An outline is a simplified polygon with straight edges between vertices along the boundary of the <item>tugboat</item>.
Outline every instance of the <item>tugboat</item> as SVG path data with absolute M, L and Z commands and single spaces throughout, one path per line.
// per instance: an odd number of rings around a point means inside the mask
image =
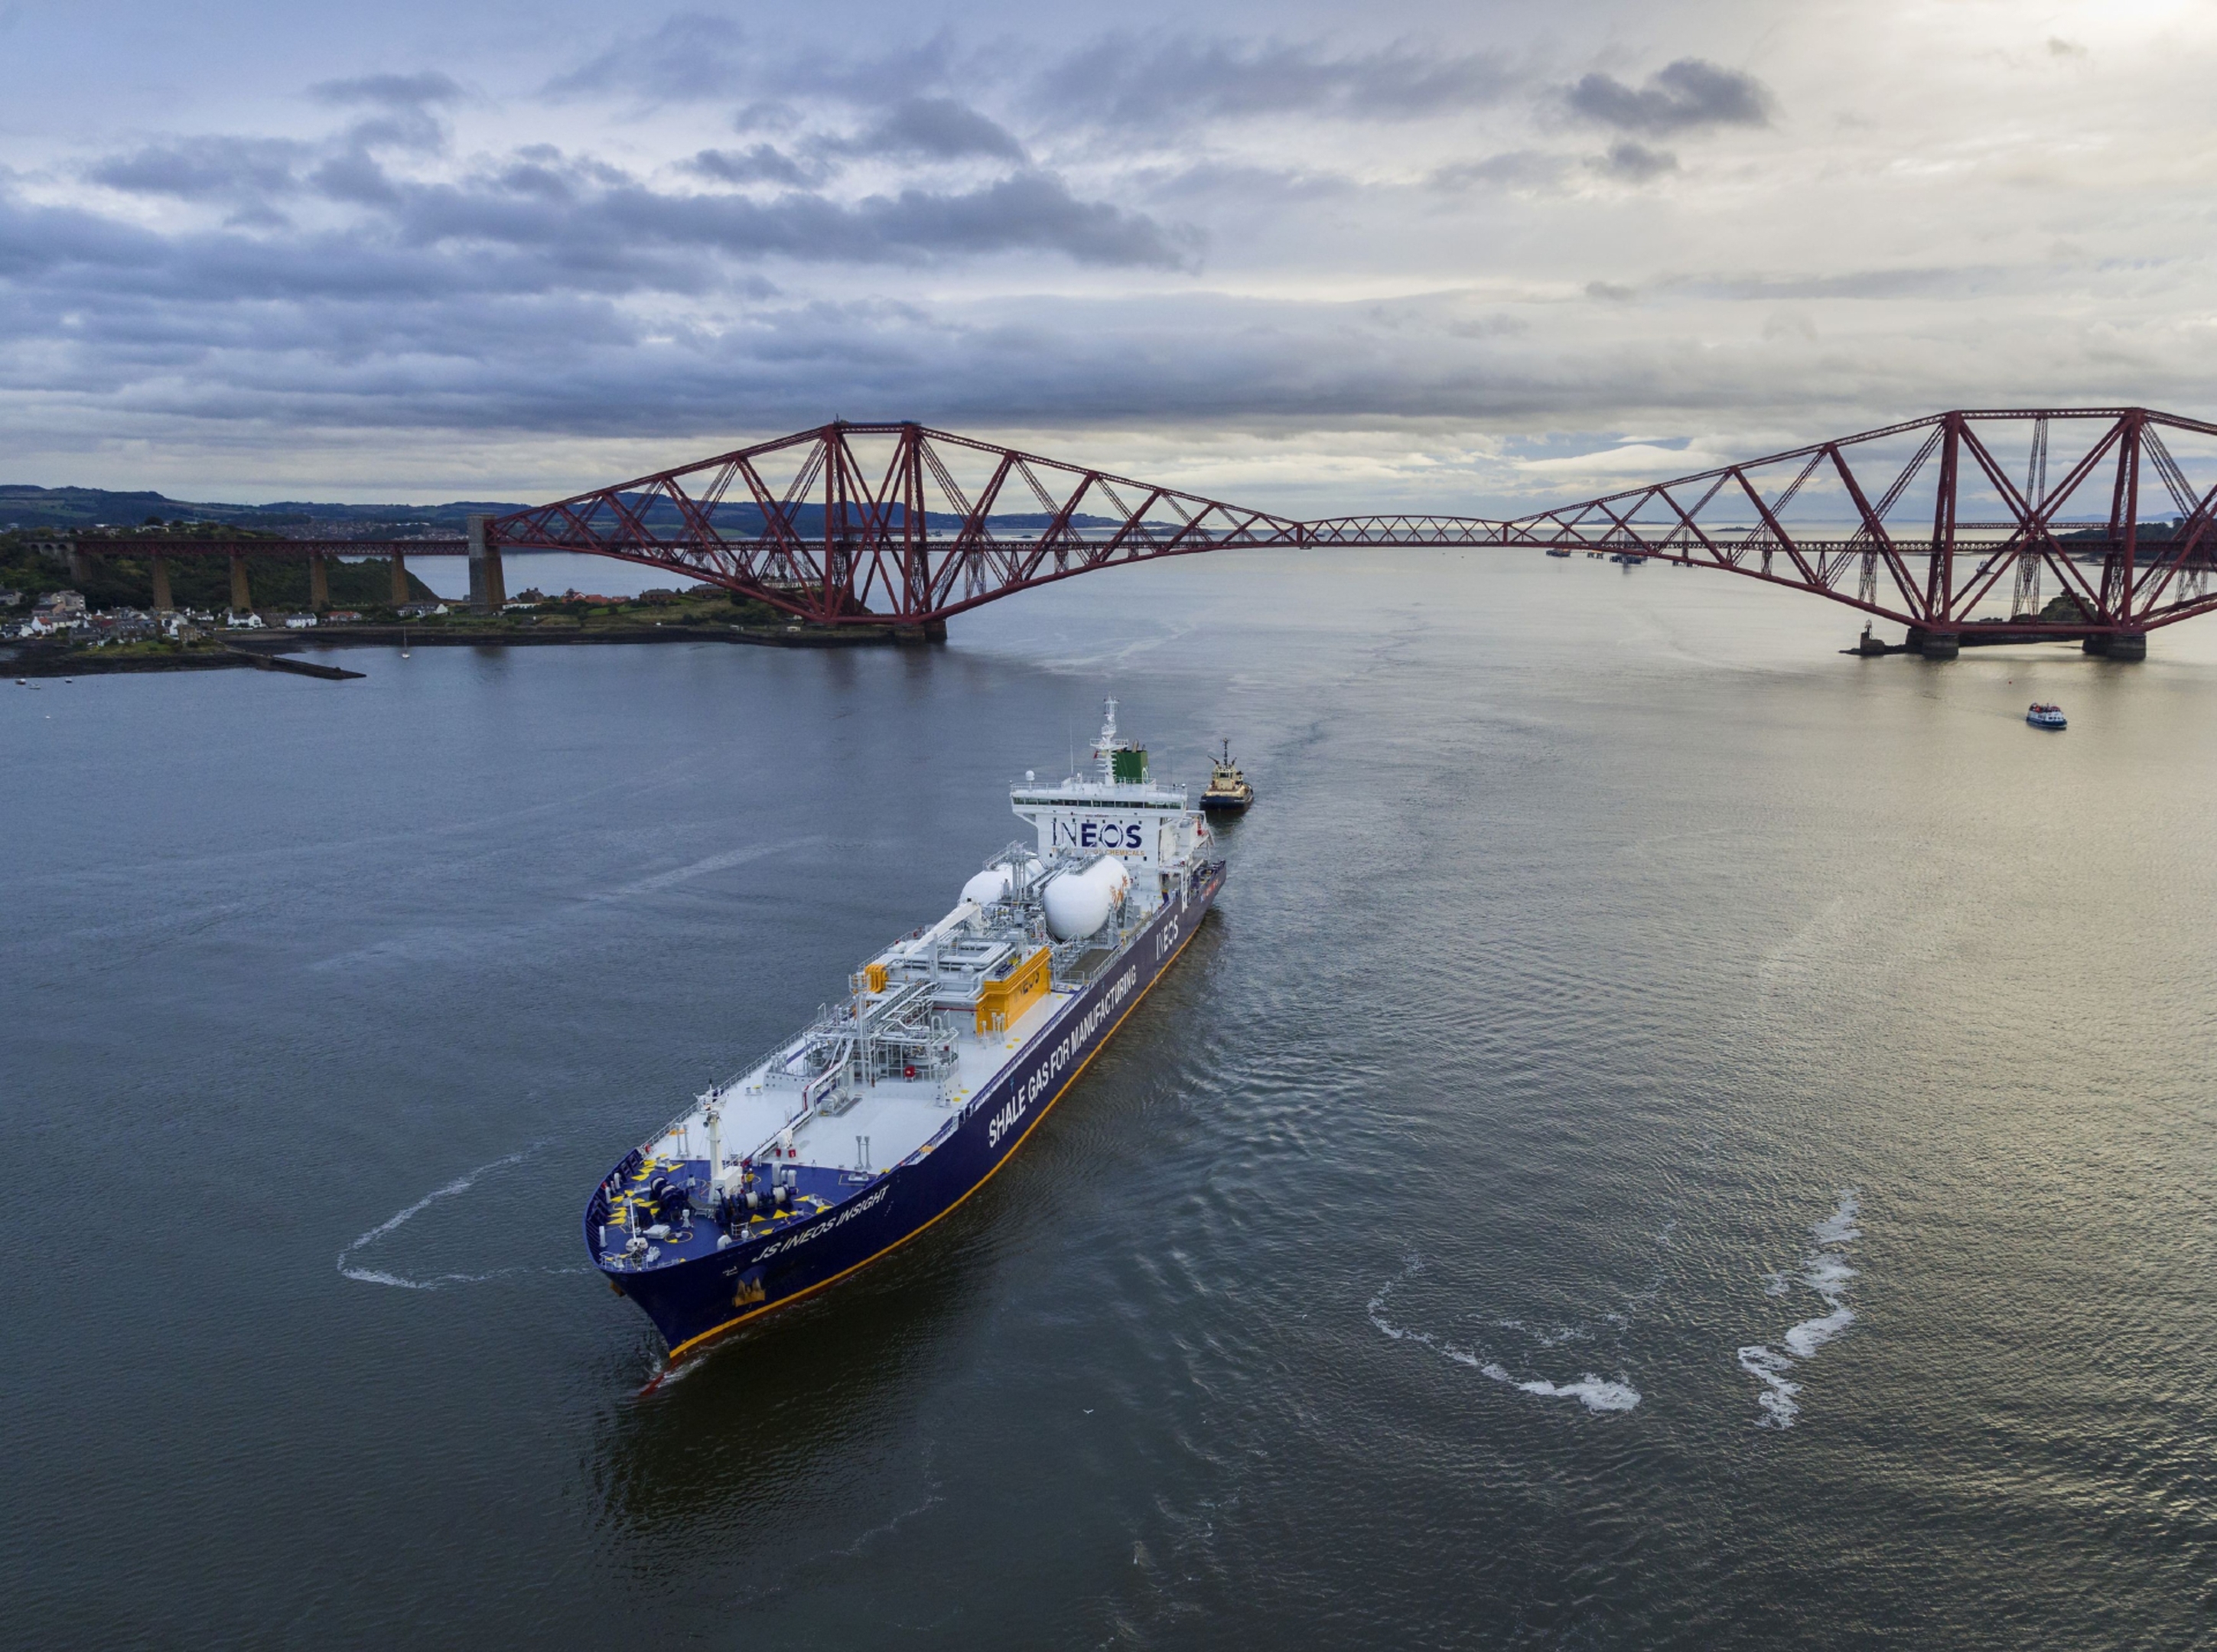
M 1212 778 L 1198 801 L 1201 810 L 1211 814 L 1243 814 L 1255 799 L 1255 791 L 1230 756 L 1227 740 L 1224 744 L 1220 761 L 1212 759 Z
M 2067 721 L 2060 706 L 2053 703 L 2035 702 L 2030 706 L 2026 715 L 2026 721 L 2033 726 L 2060 730 L 2067 727 Z

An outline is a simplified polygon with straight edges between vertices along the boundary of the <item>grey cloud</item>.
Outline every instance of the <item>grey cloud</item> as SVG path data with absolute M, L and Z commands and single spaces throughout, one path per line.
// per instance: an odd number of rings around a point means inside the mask
M 151 231 L 75 208 L 25 206 L 0 193 L 0 276 L 12 281 L 35 280 L 75 266 L 120 265 L 160 259 L 165 244 L 164 238 Z
M 179 139 L 148 145 L 129 154 L 110 157 L 88 168 L 84 175 L 91 182 L 129 193 L 171 196 L 184 200 L 260 200 L 290 193 L 299 186 L 293 169 L 311 152 L 309 145 L 282 139 L 210 136 Z
M 1238 297 L 1193 290 L 1091 300 L 1003 297 L 979 303 L 784 300 L 759 288 L 719 290 L 713 319 L 641 321 L 610 297 L 627 276 L 579 267 L 567 247 L 538 256 L 505 245 L 421 248 L 321 237 L 163 237 L 78 213 L 19 207 L 0 199 L 0 389 L 39 392 L 0 402 L 14 439 L 62 417 L 108 442 L 128 437 L 192 444 L 322 429 L 423 446 L 428 432 L 653 436 L 689 458 L 702 432 L 770 434 L 869 409 L 985 435 L 1087 425 L 1240 423 L 1250 430 L 1409 429 L 1414 422 L 1615 430 L 1648 410 L 1728 411 L 1738 421 L 1777 408 L 1808 434 L 1826 435 L 1957 396 L 1950 367 L 1885 316 L 1863 337 L 1899 342 L 1892 370 L 1782 373 L 1690 327 L 1674 337 L 1591 336 L 1591 311 L 1547 303 L 1507 316 L 1454 293 L 1379 305 Z M 1964 360 L 1997 400 L 2033 395 L 2072 361 L 2085 367 L 2090 396 L 2109 391 L 2121 368 L 2050 351 L 2011 355 L 2022 311 L 1958 317 Z M 2159 403 L 2198 379 L 2195 361 L 2134 382 Z M 670 257 L 671 276 L 714 265 L 689 250 Z M 1368 480 L 1337 509 L 1377 503 Z M 1251 502 L 1292 510 L 1292 498 L 1274 495 Z M 1070 436 L 1070 457 L 1087 458 L 1086 437 Z
M 868 54 L 812 41 L 805 50 L 752 41 L 737 25 L 719 17 L 695 13 L 671 17 L 648 36 L 620 41 L 579 67 L 547 83 L 543 93 L 558 100 L 627 96 L 647 106 L 746 98 L 735 125 L 743 133 L 760 125 L 789 125 L 794 99 L 826 98 L 868 108 L 942 92 L 959 80 L 954 48 L 944 35 Z
M 918 96 L 943 95 L 960 85 L 991 82 L 1004 77 L 1004 71 L 992 59 L 963 59 L 945 34 L 917 43 L 899 46 L 869 55 L 815 52 L 787 59 L 769 66 L 769 78 L 778 89 L 840 100 L 868 108 Z
M 575 182 L 559 167 L 535 161 L 523 161 L 501 169 L 490 179 L 493 186 L 510 194 L 526 196 L 556 203 L 565 203 L 575 199 Z
M 743 151 L 702 150 L 680 165 L 695 175 L 732 184 L 771 183 L 800 189 L 824 183 L 832 170 L 820 160 L 802 161 L 767 143 L 759 143 Z
M 1653 150 L 1627 139 L 1613 144 L 1605 155 L 1589 163 L 1596 170 L 1617 180 L 1636 184 L 1647 182 L 1657 177 L 1677 170 L 1678 162 L 1670 151 Z
M 465 96 L 463 89 L 448 75 L 435 71 L 407 75 L 382 74 L 323 82 L 310 89 L 321 101 L 340 104 L 374 104 L 397 109 L 417 109 L 425 105 L 458 102 Z
M 557 200 L 572 200 L 580 190 L 597 187 L 622 187 L 633 182 L 629 174 L 590 155 L 569 155 L 553 145 L 534 144 L 516 151 L 512 161 L 495 168 L 488 176 L 497 187 L 515 194 L 536 195 Z
M 1012 250 L 1053 251 L 1089 265 L 1176 268 L 1189 262 L 1189 243 L 1144 214 L 1127 213 L 1108 202 L 1081 200 L 1053 175 L 1029 171 L 966 192 L 942 193 L 911 188 L 844 205 L 814 196 L 792 194 L 765 204 L 735 196 L 670 196 L 637 188 L 612 192 L 559 231 L 563 237 L 596 233 L 600 227 L 675 246 L 712 246 L 738 259 L 774 256 L 853 262 L 913 262 Z M 451 231 L 469 233 L 466 218 Z
M 460 183 L 431 187 L 388 176 L 363 154 L 332 156 L 317 175 L 322 187 L 364 208 L 351 228 L 247 237 L 221 231 L 164 234 L 78 209 L 31 206 L 0 190 L 0 391 L 49 392 L 58 383 L 108 428 L 127 416 L 272 422 L 288 428 L 392 426 L 643 430 L 727 417 L 734 383 L 747 383 L 749 406 L 792 411 L 835 383 L 860 401 L 964 401 L 961 338 L 911 306 L 777 304 L 777 289 L 745 265 L 779 254 L 817 262 L 916 262 L 1000 252 L 1045 252 L 1099 263 L 1175 267 L 1189 245 L 1152 219 L 1074 195 L 1059 178 L 1030 172 L 962 193 L 911 190 L 845 204 L 800 194 L 764 206 L 737 197 L 667 194 L 630 182 L 610 187 L 602 163 L 534 149 Z M 650 327 L 627 302 L 647 293 L 713 301 L 713 323 L 658 311 Z
M 617 43 L 572 71 L 557 77 L 542 89 L 550 96 L 566 99 L 621 95 L 651 105 L 744 97 L 753 100 L 741 111 L 740 130 L 749 129 L 757 111 L 775 123 L 794 96 L 824 96 L 862 104 L 881 104 L 945 90 L 954 78 L 953 47 L 943 36 L 867 55 L 814 43 L 804 50 L 754 43 L 735 23 L 704 14 L 684 14 L 670 18 L 649 35 Z
M 550 96 L 565 98 L 625 92 L 655 102 L 712 99 L 730 95 L 745 84 L 750 65 L 744 32 L 726 19 L 697 12 L 671 16 L 650 35 L 615 44 L 574 71 L 553 79 L 544 89 Z
M 665 281 L 669 256 L 677 250 L 713 252 L 742 263 L 775 256 L 857 263 L 920 262 L 1009 251 L 1055 252 L 1082 263 L 1114 267 L 1185 268 L 1196 250 L 1195 237 L 1108 202 L 1080 199 L 1054 174 L 1028 170 L 966 192 L 911 188 L 848 202 L 795 192 L 763 203 L 740 195 L 658 192 L 597 161 L 560 157 L 543 149 L 463 182 L 430 184 L 393 177 L 374 157 L 357 149 L 328 158 L 311 176 L 315 187 L 331 201 L 367 208 L 399 243 L 421 247 L 491 245 L 534 254 L 559 252 L 564 262 L 614 278 L 631 270 L 643 289 Z M 678 284 L 689 291 L 703 280 L 697 274 Z
M 754 100 L 734 112 L 731 123 L 732 131 L 743 136 L 761 131 L 786 131 L 799 124 L 801 119 L 800 111 L 791 103 L 777 99 Z
M 389 206 L 399 204 L 400 191 L 374 157 L 359 150 L 325 160 L 311 176 L 311 181 L 320 193 L 334 201 L 367 206 Z
M 1693 57 L 1674 60 L 1636 89 L 1603 72 L 1586 75 L 1565 94 L 1570 108 L 1586 118 L 1632 133 L 1658 135 L 1721 125 L 1765 126 L 1769 120 L 1774 103 L 1768 90 L 1752 77 Z
M 731 97 L 744 100 L 734 125 L 742 133 L 794 123 L 794 100 L 829 100 L 870 111 L 892 106 L 856 138 L 828 140 L 827 152 L 1026 159 L 1024 145 L 1004 126 L 948 93 L 954 86 L 995 84 L 1028 101 L 1047 121 L 1179 127 L 1213 119 L 1299 113 L 1374 121 L 1422 118 L 1498 102 L 1516 87 L 1504 59 L 1491 52 L 1442 52 L 1403 43 L 1368 52 L 1336 52 L 1316 44 L 1251 43 L 1225 39 L 1102 36 L 1035 74 L 1019 73 L 996 58 L 960 54 L 945 35 L 868 53 L 756 45 L 726 20 L 690 13 L 671 18 L 648 36 L 619 43 L 547 85 L 547 95 L 568 98 L 625 95 L 654 104 Z
M 1491 53 L 1442 54 L 1398 45 L 1374 52 L 1333 56 L 1313 46 L 1251 46 L 1225 40 L 1183 39 L 1146 44 L 1131 36 L 1111 36 L 1077 52 L 1048 74 L 1040 90 L 1050 114 L 1129 126 L 1182 126 L 1210 118 L 1305 114 L 1375 120 L 1417 118 L 1493 103 L 1511 89 L 1511 79 L 1501 59 Z
M 1503 152 L 1476 162 L 1457 163 L 1437 170 L 1427 182 L 1431 188 L 1448 192 L 1461 192 L 1480 188 L 1536 190 L 1559 187 L 1574 163 L 1565 157 L 1528 150 Z
M 1752 410 L 1790 403 L 1797 419 L 1827 419 L 1871 387 L 1826 379 L 1782 385 L 1698 338 L 1588 345 L 1559 327 L 1536 333 L 1483 324 L 1453 300 L 1400 304 L 1381 322 L 1365 304 L 1279 301 L 1190 293 L 1161 300 L 1021 300 L 933 309 L 877 300 L 763 304 L 732 309 L 719 324 L 640 329 L 615 310 L 560 295 L 531 302 L 464 295 L 431 307 L 379 300 L 195 311 L 152 300 L 109 305 L 83 340 L 47 330 L 37 360 L 0 354 L 0 384 L 19 384 L 63 366 L 81 406 L 99 406 L 110 433 L 139 419 L 268 420 L 294 428 L 516 430 L 697 439 L 698 431 L 731 428 L 737 408 L 763 435 L 865 406 L 959 428 L 1232 419 L 1347 428 L 1425 420 L 1573 421 L 1595 407 Z M 0 316 L 9 336 L 23 338 L 29 317 Z
M 486 241 L 452 247 L 401 243 L 386 230 L 251 237 L 207 232 L 165 236 L 72 209 L 28 207 L 0 198 L 0 297 L 43 293 L 56 310 L 94 315 L 111 305 L 146 302 L 175 307 L 180 316 L 255 311 L 258 307 L 345 303 L 435 306 L 471 298 L 493 301 L 568 294 L 699 293 L 713 287 L 744 293 L 771 290 L 752 274 L 724 274 L 695 253 L 595 245 L 589 240 L 536 245 Z
M 1921 268 L 1853 271 L 1826 276 L 1772 277 L 1713 275 L 1675 277 L 1667 284 L 1694 296 L 1729 299 L 1804 300 L 1831 299 L 1880 299 L 1965 293 L 1983 284 L 1991 289 L 2003 281 L 2004 271 L 1995 267 L 1957 268 L 1924 267 Z
M 1596 280 L 1587 283 L 1584 291 L 1589 299 L 1598 301 L 1614 303 L 1629 303 L 1638 297 L 1636 289 L 1630 287 Z
M 830 151 L 861 156 L 912 156 L 937 161 L 975 157 L 1009 159 L 1021 163 L 1028 159 L 1023 145 L 1007 130 L 986 116 L 954 99 L 942 97 L 905 98 L 881 120 L 855 139 L 835 141 L 824 146 Z
M 1150 199 L 1167 201 L 1220 203 L 1250 211 L 1271 211 L 1303 203 L 1341 198 L 1360 192 L 1362 186 L 1352 178 L 1338 173 L 1205 162 L 1191 167 L 1143 170 L 1133 175 L 1134 184 L 1144 188 Z
M 1190 238 L 1176 237 L 1145 215 L 1123 212 L 1108 202 L 1079 200 L 1059 178 L 1048 174 L 1028 172 L 962 194 L 935 194 L 908 189 L 889 201 L 879 197 L 861 204 L 855 217 L 889 245 L 979 251 L 1019 247 L 1059 251 L 1081 262 L 1175 268 L 1189 264 Z
M 1702 242 L 1718 267 L 1675 277 L 1640 262 L 1686 256 L 1600 180 L 1659 177 L 1683 133 L 1748 115 L 1676 71 L 1600 88 L 1579 153 L 1481 152 L 1432 176 L 1436 191 L 1588 189 L 1575 203 L 1486 199 L 1498 236 L 1423 240 L 1424 216 L 1461 208 L 1380 190 L 1357 215 L 1287 204 L 1360 186 L 1338 176 L 1238 165 L 1179 135 L 1189 122 L 1275 115 L 1378 122 L 1521 94 L 1483 57 L 1262 44 L 1145 43 L 1059 106 L 1019 102 L 1019 71 L 997 65 L 975 104 L 948 102 L 945 80 L 904 81 L 899 65 L 948 59 L 884 59 L 756 63 L 728 27 L 670 71 L 724 102 L 695 111 L 702 129 L 751 94 L 790 102 L 753 108 L 763 127 L 672 166 L 633 173 L 544 145 L 425 167 L 387 146 L 435 139 L 450 98 L 352 86 L 323 118 L 351 129 L 292 150 L 241 139 L 127 145 L 86 170 L 109 188 L 206 205 L 195 222 L 287 206 L 310 228 L 265 215 L 266 234 L 141 227 L 114 198 L 87 189 L 79 209 L 34 208 L 0 189 L 0 387 L 11 441 L 61 408 L 102 441 L 170 429 L 200 445 L 289 440 L 297 429 L 471 433 L 519 429 L 689 438 L 743 417 L 763 432 L 876 409 L 965 427 L 1226 420 L 1249 428 L 1387 427 L 1401 421 L 1623 421 L 1639 410 L 1791 406 L 1793 418 L 1853 427 L 1869 411 L 2051 394 L 2054 382 L 2134 400 L 2190 398 L 2206 362 L 2127 303 L 2093 343 L 2047 323 L 2043 271 L 1852 270 L 1784 243 Z M 991 129 L 872 153 L 991 163 L 957 185 L 824 191 L 837 157 L 810 145 L 824 129 L 892 139 L 905 99 L 971 114 Z M 1447 267 L 1461 257 L 1479 288 L 1381 307 L 1258 297 L 1249 272 L 1285 270 L 1322 288 L 1350 268 Z M 1189 215 L 1232 237 L 1263 224 L 1233 294 L 1152 278 L 1198 257 Z M 1115 299 L 1059 301 L 1008 291 L 1051 260 L 1143 271 Z M 1022 159 L 1034 126 L 1121 171 L 1113 199 L 1096 199 Z M 1399 131 L 1345 131 L 1320 166 L 1412 165 Z M 1821 350 L 1788 326 L 1759 354 L 1738 299 L 1789 300 L 1820 328 Z M 911 282 L 904 270 L 1000 257 L 991 300 L 959 301 L 962 280 Z M 601 90 L 670 93 L 672 82 L 639 55 L 604 71 Z M 1648 307 L 1609 311 L 1623 293 L 1602 281 L 1572 304 L 1588 268 L 1625 261 Z M 1572 89 L 1552 80 L 1538 94 L 1565 114 Z M 828 301 L 872 287 L 909 298 Z
M 423 108 L 397 106 L 386 114 L 358 121 L 346 133 L 346 140 L 356 149 L 398 148 L 425 153 L 435 153 L 444 149 L 447 139 L 446 129 L 435 117 Z

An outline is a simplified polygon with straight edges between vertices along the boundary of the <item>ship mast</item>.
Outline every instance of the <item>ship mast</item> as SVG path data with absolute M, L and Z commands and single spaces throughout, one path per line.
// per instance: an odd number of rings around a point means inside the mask
M 1096 756 L 1099 762 L 1101 780 L 1105 785 L 1113 782 L 1113 755 L 1116 743 L 1116 700 L 1111 696 L 1106 702 L 1106 714 L 1102 730 L 1096 744 Z

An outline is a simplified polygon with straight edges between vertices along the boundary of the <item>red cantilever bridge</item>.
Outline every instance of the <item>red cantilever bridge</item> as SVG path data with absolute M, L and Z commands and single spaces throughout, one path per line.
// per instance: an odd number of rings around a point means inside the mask
M 911 423 L 833 423 L 504 516 L 474 519 L 468 541 L 233 541 L 145 536 L 82 548 L 136 554 L 472 556 L 472 598 L 497 602 L 502 552 L 581 552 L 620 558 L 731 590 L 820 626 L 891 626 L 941 636 L 949 616 L 1034 586 L 1115 566 L 1217 550 L 1383 546 L 1541 547 L 1712 568 L 1814 594 L 1908 628 L 1911 644 L 1945 656 L 1962 642 L 2084 638 L 2089 650 L 2138 658 L 2146 632 L 2217 607 L 2209 577 L 2217 529 L 2217 425 L 2136 407 L 1955 410 L 1509 519 L 1391 514 L 1300 521 Z

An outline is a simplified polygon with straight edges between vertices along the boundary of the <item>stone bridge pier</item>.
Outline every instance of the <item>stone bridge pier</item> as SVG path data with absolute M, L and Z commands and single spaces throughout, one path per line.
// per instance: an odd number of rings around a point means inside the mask
M 487 515 L 472 515 L 467 518 L 468 561 L 471 607 L 480 613 L 497 612 L 506 601 L 503 575 L 498 546 L 491 542 L 487 528 L 493 519 Z M 396 586 L 404 576 L 396 571 Z

